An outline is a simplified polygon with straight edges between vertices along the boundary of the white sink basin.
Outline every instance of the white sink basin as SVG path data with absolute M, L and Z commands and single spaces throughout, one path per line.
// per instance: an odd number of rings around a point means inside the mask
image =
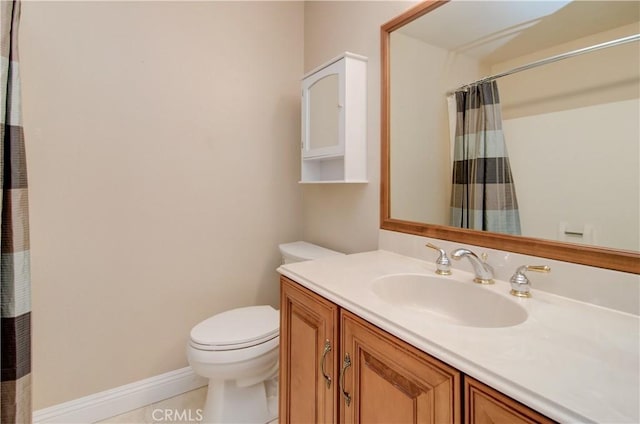
M 378 278 L 373 281 L 372 290 L 380 299 L 393 305 L 414 310 L 433 318 L 451 324 L 474 327 L 491 328 L 515 326 L 525 321 L 528 315 L 525 309 L 512 300 L 491 291 L 487 287 L 483 287 L 472 282 L 463 282 L 443 277 L 418 274 L 395 274 Z

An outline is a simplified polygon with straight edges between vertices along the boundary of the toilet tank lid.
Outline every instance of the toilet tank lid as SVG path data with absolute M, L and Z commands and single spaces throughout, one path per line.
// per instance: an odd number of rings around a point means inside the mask
M 295 259 L 302 260 L 311 260 L 329 256 L 340 255 L 344 255 L 344 253 L 339 252 L 306 242 L 302 241 L 280 244 L 279 248 L 282 255 Z
M 192 328 L 190 336 L 193 342 L 203 345 L 218 346 L 229 346 L 263 341 L 277 336 L 279 332 L 279 311 L 268 305 L 260 305 L 233 309 L 218 314 L 201 322 Z

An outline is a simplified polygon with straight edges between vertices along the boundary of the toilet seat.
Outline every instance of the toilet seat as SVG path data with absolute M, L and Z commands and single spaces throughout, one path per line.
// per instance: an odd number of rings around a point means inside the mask
M 265 344 L 264 348 L 269 350 L 274 341 L 277 345 L 279 333 L 279 312 L 270 306 L 265 305 L 233 309 L 213 316 L 194 326 L 190 335 L 190 344 L 194 349 L 209 351 L 224 351 L 250 348 Z
M 245 344 L 239 345 L 230 345 L 222 346 L 203 344 L 199 344 L 190 339 L 189 345 L 196 350 L 212 352 L 228 352 L 232 353 L 235 351 L 252 351 L 256 356 L 263 352 L 267 352 L 273 348 L 278 346 L 279 342 L 279 336 L 277 333 L 274 337 L 257 343 L 255 342 L 250 345 Z

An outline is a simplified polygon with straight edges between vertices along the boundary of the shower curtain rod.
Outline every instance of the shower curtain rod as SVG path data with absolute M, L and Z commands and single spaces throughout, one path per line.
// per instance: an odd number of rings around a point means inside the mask
M 447 92 L 447 96 L 455 93 L 455 92 L 463 90 L 476 84 L 487 82 L 522 71 L 576 56 L 598 50 L 640 40 L 640 34 L 636 34 L 587 47 L 571 51 L 533 62 L 493 75 L 483 78 L 471 83 L 463 85 L 452 91 Z

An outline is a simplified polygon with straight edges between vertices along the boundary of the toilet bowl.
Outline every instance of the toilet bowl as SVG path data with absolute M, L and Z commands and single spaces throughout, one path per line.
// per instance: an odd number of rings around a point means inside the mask
M 267 423 L 277 418 L 277 388 L 274 381 L 278 374 L 279 342 L 279 311 L 268 305 L 260 305 L 234 309 L 212 316 L 193 327 L 187 349 L 187 355 L 189 363 L 196 374 L 209 379 L 207 395 L 202 414 L 202 423 Z M 315 259 L 340 253 L 304 242 L 297 242 L 279 245 L 284 263 Z
M 192 330 L 187 352 L 189 362 L 195 373 L 209 379 L 207 398 L 202 414 L 204 423 L 266 423 L 277 417 L 277 402 L 273 402 L 270 409 L 264 382 L 275 377 L 278 371 L 279 312 L 270 306 L 253 306 L 230 310 L 214 316 L 195 326 Z

